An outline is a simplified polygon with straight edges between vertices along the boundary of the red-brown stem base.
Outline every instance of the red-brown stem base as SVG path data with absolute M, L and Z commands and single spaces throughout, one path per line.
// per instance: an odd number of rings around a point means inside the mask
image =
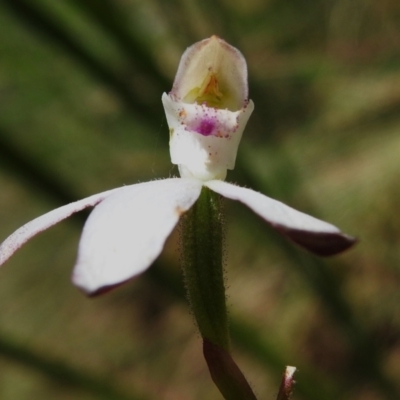
M 212 379 L 226 400 L 257 400 L 255 395 L 246 379 L 228 352 L 219 346 L 212 343 L 206 339 L 203 339 L 203 353 L 209 369 Z

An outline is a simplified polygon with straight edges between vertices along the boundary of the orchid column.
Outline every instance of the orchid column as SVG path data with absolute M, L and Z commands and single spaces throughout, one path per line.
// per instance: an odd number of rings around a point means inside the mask
M 254 106 L 248 99 L 247 68 L 245 60 L 241 53 L 218 37 L 214 36 L 189 47 L 182 57 L 172 90 L 168 95 L 164 94 L 162 98 L 170 130 L 170 150 L 172 162 L 178 166 L 182 178 L 195 178 L 203 181 L 224 180 L 228 169 L 233 169 L 240 140 L 245 126 Z M 182 263 L 185 283 L 191 308 L 203 340 L 203 350 L 212 378 L 226 399 L 256 399 L 246 380 L 230 356 L 230 349 L 223 267 L 223 220 L 220 195 L 212 191 L 207 187 L 203 187 L 199 199 L 189 211 L 181 217 Z

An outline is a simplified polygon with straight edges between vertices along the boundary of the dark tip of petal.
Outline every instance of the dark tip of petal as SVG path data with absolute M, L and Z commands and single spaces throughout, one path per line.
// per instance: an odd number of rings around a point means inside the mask
M 319 256 L 332 256 L 342 252 L 348 249 L 358 242 L 358 239 L 342 233 L 311 232 L 302 230 L 291 229 L 279 225 L 275 225 L 274 228 L 297 244 L 311 252 Z
M 118 284 L 105 286 L 98 289 L 97 290 L 92 292 L 88 292 L 84 291 L 84 292 L 87 296 L 91 298 L 103 295 L 113 290 L 126 283 L 126 281 L 119 283 Z

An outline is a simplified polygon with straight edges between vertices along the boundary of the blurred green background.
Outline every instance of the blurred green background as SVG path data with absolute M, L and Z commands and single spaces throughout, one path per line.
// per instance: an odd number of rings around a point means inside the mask
M 25 222 L 57 206 L 114 187 L 178 174 L 168 159 L 168 130 L 160 100 L 162 92 L 170 90 L 182 51 L 194 42 L 216 33 L 242 51 L 248 61 L 251 97 L 256 107 L 245 132 L 239 152 L 236 169 L 228 174 L 228 180 L 251 187 L 301 210 L 329 221 L 361 239 L 357 247 L 342 256 L 327 260 L 316 259 L 281 238 L 243 206 L 226 201 L 226 269 L 234 355 L 260 399 L 275 399 L 284 365 L 298 366 L 294 400 L 400 400 L 400 18 L 400 3 L 395 0 L 248 0 L 244 1 L 210 0 L 58 0 L 1 0 L 0 13 L 0 241 Z M 102 297 L 88 299 L 69 283 L 82 224 L 87 216 L 84 212 L 35 238 L 0 270 L 0 396 L 1 400 L 48 399 L 153 399 L 168 400 L 221 399 L 213 385 L 201 353 L 201 343 L 184 297 L 179 268 L 178 234 L 174 232 L 158 262 L 138 279 Z

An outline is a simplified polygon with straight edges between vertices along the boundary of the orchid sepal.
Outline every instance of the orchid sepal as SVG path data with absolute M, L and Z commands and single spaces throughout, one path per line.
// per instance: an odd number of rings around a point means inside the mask
M 182 101 L 186 103 L 197 103 L 201 104 L 205 101 L 211 107 L 233 111 L 241 109 L 248 98 L 248 90 L 247 67 L 246 60 L 240 51 L 217 36 L 214 35 L 209 38 L 205 39 L 190 46 L 182 55 L 170 94 L 173 99 Z
M 87 294 L 92 294 L 120 284 L 136 276 L 146 270 L 160 254 L 166 240 L 184 212 L 191 208 L 198 198 L 202 187 L 201 182 L 197 180 L 173 178 L 136 184 L 124 187 L 114 194 L 106 199 L 93 210 L 85 224 L 79 244 L 78 253 L 72 277 L 73 283 Z
M 226 182 L 218 180 L 213 180 L 205 183 L 206 186 L 226 198 L 239 201 L 244 204 L 261 217 L 274 229 L 288 238 L 292 241 L 315 255 L 324 256 L 331 256 L 342 252 L 353 246 L 357 241 L 357 239 L 342 232 L 335 226 L 331 224 L 294 209 L 261 193 Z

